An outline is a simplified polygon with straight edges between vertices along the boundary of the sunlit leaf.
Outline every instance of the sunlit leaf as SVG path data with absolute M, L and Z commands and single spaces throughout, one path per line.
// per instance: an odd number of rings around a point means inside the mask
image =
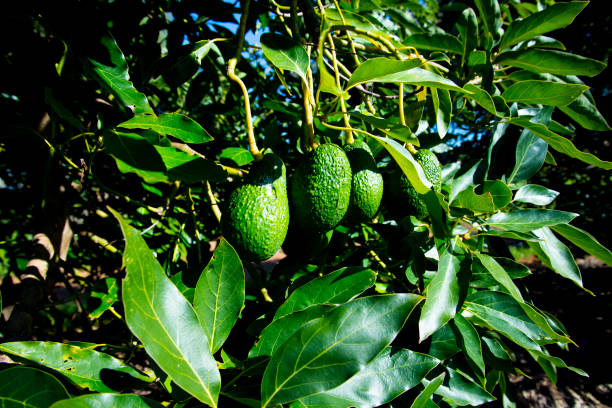
M 291 38 L 286 36 L 270 33 L 266 33 L 261 36 L 261 44 L 264 55 L 272 64 L 278 68 L 295 72 L 306 81 L 306 76 L 309 65 L 309 60 L 308 55 L 303 46 Z
M 152 130 L 162 135 L 169 135 L 187 143 L 204 143 L 214 139 L 202 126 L 192 119 L 184 115 L 176 113 L 168 113 L 157 116 L 149 114 L 138 115 L 116 126 L 129 129 L 147 129 Z

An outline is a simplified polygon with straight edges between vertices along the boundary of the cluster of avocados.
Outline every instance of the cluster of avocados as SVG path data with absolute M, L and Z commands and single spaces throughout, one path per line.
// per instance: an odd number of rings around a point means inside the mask
M 231 193 L 221 222 L 223 234 L 245 260 L 258 261 L 270 258 L 283 246 L 286 252 L 298 254 L 315 254 L 327 246 L 333 229 L 343 220 L 348 223 L 367 222 L 377 214 L 383 195 L 383 180 L 368 144 L 361 140 L 356 140 L 342 148 L 332 143 L 321 144 L 308 154 L 296 169 L 287 188 L 286 168 L 281 158 L 272 152 L 265 153 L 262 159 L 254 163 L 243 183 Z M 427 211 L 421 199 L 402 172 L 398 171 L 393 174 L 389 183 L 391 198 L 405 208 L 410 207 L 413 214 L 420 218 L 427 216 Z M 415 157 L 436 190 L 440 189 L 441 171 L 439 162 L 431 151 L 420 149 Z

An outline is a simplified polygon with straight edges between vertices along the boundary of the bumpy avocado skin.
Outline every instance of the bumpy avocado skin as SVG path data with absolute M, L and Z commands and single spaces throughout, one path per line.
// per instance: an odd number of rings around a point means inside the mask
M 352 173 L 352 179 L 350 201 L 348 211 L 345 219 L 350 222 L 354 222 L 367 221 L 372 219 L 378 211 L 383 195 L 383 179 L 377 167 L 371 151 L 367 143 L 361 140 L 355 140 L 354 144 L 348 144 L 343 147 L 350 162 Z
M 427 207 L 420 194 L 418 194 L 405 175 L 400 170 L 393 173 L 390 178 L 389 183 L 390 196 L 394 203 L 394 207 L 400 212 L 406 215 L 413 215 L 419 219 L 425 218 L 428 214 Z M 420 149 L 415 156 L 415 158 L 421 166 L 427 179 L 431 182 L 435 191 L 441 191 L 441 166 L 437 158 L 434 153 L 426 149 Z
M 324 232 L 334 228 L 342 219 L 345 215 L 349 205 L 352 175 L 349 161 L 344 151 L 337 145 L 329 143 L 318 146 L 297 168 L 291 180 L 289 189 L 292 207 L 292 213 L 295 217 L 297 226 L 302 229 L 317 232 Z
M 233 191 L 229 198 L 227 208 L 222 218 L 222 229 L 225 237 L 245 260 L 259 261 L 270 258 L 279 250 L 286 236 L 289 222 L 289 207 L 287 193 L 286 170 L 284 163 L 275 153 L 268 153 L 259 161 L 254 164 L 243 184 Z

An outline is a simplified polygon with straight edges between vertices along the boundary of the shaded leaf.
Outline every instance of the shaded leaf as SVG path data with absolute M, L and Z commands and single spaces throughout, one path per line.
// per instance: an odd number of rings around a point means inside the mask
M 451 122 L 452 108 L 452 103 L 449 91 L 444 89 L 431 88 L 431 92 L 434 109 L 436 117 L 437 130 L 440 138 L 444 138 L 446 135 Z
M 537 49 L 530 48 L 516 51 L 508 51 L 501 54 L 495 59 L 495 63 L 523 69 L 538 73 L 548 73 L 560 75 L 576 75 L 592 77 L 600 73 L 607 65 L 597 60 L 557 50 Z
M 126 241 L 126 247 L 124 253 L 124 261 L 127 271 L 127 275 L 123 282 L 122 291 L 126 322 L 131 331 L 140 339 L 149 355 L 172 379 L 179 386 L 204 403 L 216 407 L 220 386 L 220 375 L 215 361 L 212 356 L 206 334 L 200 325 L 196 314 L 192 307 L 168 278 L 146 244 L 139 232 L 133 228 L 117 213 L 110 210 L 119 222 Z
M 125 387 L 128 379 L 144 381 L 151 381 L 151 380 L 123 362 L 107 354 L 66 344 L 53 342 L 25 341 L 27 342 L 14 342 L 0 344 L 0 351 L 18 357 L 49 368 L 61 374 L 78 386 L 101 392 L 114 391 L 108 386 L 111 385 L 118 389 Z
M 187 116 L 176 113 L 168 113 L 158 116 L 151 114 L 138 115 L 116 126 L 129 129 L 146 129 L 154 131 L 162 135 L 170 135 L 184 142 L 197 144 L 207 142 L 213 140 L 213 137 L 198 123 Z
M 364 114 L 359 112 L 349 112 L 349 115 L 360 119 L 376 128 L 389 137 L 398 140 L 405 142 L 412 143 L 419 146 L 419 142 L 418 140 L 410 128 L 386 119 Z
M 310 63 L 308 55 L 303 46 L 296 41 L 289 37 L 271 33 L 266 33 L 261 36 L 261 45 L 264 55 L 272 64 L 278 68 L 295 72 L 306 81 L 306 74 Z
M 487 391 L 464 374 L 447 367 L 446 368 L 448 375 L 443 384 L 436 389 L 435 394 L 442 396 L 444 400 L 448 401 L 453 404 L 458 406 L 475 405 L 480 405 L 495 400 L 495 397 L 487 392 Z
M 498 32 L 500 28 L 502 23 L 501 18 L 501 12 L 499 4 L 497 0 L 475 0 L 475 3 L 479 11 L 481 19 L 484 25 L 485 29 L 489 36 L 495 39 L 498 38 Z
M 457 314 L 452 321 L 456 328 L 457 328 L 460 335 L 460 344 L 461 348 L 469 360 L 478 370 L 478 374 L 484 378 L 485 372 L 485 365 L 482 352 L 482 345 L 478 333 L 469 321 L 459 314 Z
M 100 305 L 95 309 L 89 313 L 89 317 L 93 319 L 97 319 L 101 316 L 103 312 L 110 309 L 119 299 L 118 293 L 119 291 L 119 286 L 116 278 L 105 278 L 103 281 L 106 287 L 106 291 L 102 292 L 92 291 L 91 294 L 92 297 L 100 299 Z
M 201 325 L 208 338 L 211 353 L 215 353 L 224 343 L 237 320 L 245 299 L 245 281 L 242 263 L 237 253 L 225 239 L 222 237 L 208 264 L 202 272 L 196 285 L 193 306 Z
M 57 401 L 70 397 L 62 383 L 53 376 L 43 371 L 29 367 L 17 366 L 0 371 L 0 406 L 8 408 L 16 407 L 31 408 L 47 408 Z
M 462 66 L 466 63 L 472 50 L 476 48 L 479 42 L 478 33 L 477 17 L 473 9 L 468 7 L 469 8 L 464 9 L 456 24 L 456 26 L 462 40 Z
M 463 54 L 463 47 L 461 42 L 453 35 L 445 33 L 418 33 L 407 36 L 403 43 L 406 46 L 413 47 L 419 50 L 439 51 L 459 54 Z
M 576 122 L 581 126 L 586 129 L 598 131 L 608 131 L 612 129 L 593 102 L 583 94 L 568 105 L 560 107 L 560 110 Z
M 237 147 L 228 147 L 223 149 L 218 158 L 223 159 L 229 160 L 238 166 L 242 166 L 247 164 L 255 160 L 249 150 L 243 148 Z
M 432 402 L 430 398 L 440 386 L 443 382 L 446 376 L 445 371 L 430 381 L 428 381 L 425 387 L 414 400 L 410 408 L 426 408 L 430 406 L 429 403 Z
M 99 394 L 92 394 L 79 396 L 67 400 L 59 401 L 51 406 L 50 408 L 104 408 L 108 407 L 119 408 L 162 408 L 163 405 L 155 401 L 133 394 L 123 394 L 101 393 Z
M 262 407 L 293 401 L 317 392 L 323 392 L 338 386 L 355 374 L 373 358 L 377 355 L 393 340 L 416 305 L 423 299 L 419 296 L 408 294 L 394 294 L 359 298 L 338 307 L 326 316 L 313 321 L 288 338 L 272 357 L 266 369 L 262 382 Z
M 539 240 L 533 233 L 529 232 L 506 231 L 490 229 L 486 231 L 479 231 L 477 235 L 491 236 L 496 237 L 514 239 L 528 241 L 535 241 Z
M 226 175 L 221 166 L 210 160 L 204 158 L 198 155 L 193 155 L 184 151 L 178 150 L 173 147 L 159 146 L 154 146 L 154 148 L 159 154 L 166 168 L 168 176 L 172 179 L 179 180 L 189 183 L 196 183 L 204 180 L 217 181 L 225 180 Z
M 498 111 L 496 104 L 492 96 L 486 91 L 472 84 L 469 83 L 464 86 L 465 91 L 471 92 L 467 96 L 472 99 L 482 107 L 492 114 L 499 117 L 508 117 L 509 109 L 505 109 L 501 112 Z
M 422 66 L 422 62 L 418 59 L 399 60 L 389 58 L 379 57 L 369 59 L 365 61 L 355 69 L 346 86 L 347 90 L 362 83 L 371 82 L 401 82 L 402 75 L 406 75 L 406 72 L 414 68 Z

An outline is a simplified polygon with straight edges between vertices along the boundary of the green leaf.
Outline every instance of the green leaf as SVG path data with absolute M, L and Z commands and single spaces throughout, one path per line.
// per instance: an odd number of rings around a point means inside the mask
M 560 275 L 571 280 L 582 288 L 582 280 L 580 272 L 576 263 L 569 249 L 553 234 L 549 228 L 543 227 L 532 232 L 541 240 L 537 242 L 529 243 L 532 248 L 540 249 L 536 253 L 542 262 Z
M 459 54 L 463 54 L 463 47 L 460 41 L 453 35 L 445 33 L 419 33 L 410 35 L 403 41 L 403 45 L 416 48 L 418 50 L 438 51 Z
M 434 109 L 436 117 L 437 130 L 440 137 L 442 140 L 446 135 L 451 122 L 452 108 L 452 103 L 449 91 L 444 89 L 431 88 L 431 92 Z
M 469 360 L 478 370 L 478 374 L 484 378 L 485 374 L 485 365 L 482 352 L 482 345 L 478 333 L 472 324 L 459 314 L 458 314 L 453 318 L 453 323 L 458 330 L 460 337 L 460 346 Z
M 459 298 L 459 287 L 457 275 L 460 267 L 460 260 L 450 252 L 450 249 L 446 249 L 441 255 L 437 272 L 427 288 L 427 297 L 423 307 L 419 321 L 419 341 L 421 342 L 428 337 L 454 317 L 457 309 Z
M 559 192 L 555 191 L 539 185 L 533 184 L 528 184 L 521 187 L 515 194 L 514 201 L 533 204 L 542 206 L 547 205 L 553 202 L 555 198 L 559 195 Z
M 524 301 L 522 296 L 518 288 L 514 283 L 509 275 L 501 265 L 492 257 L 486 254 L 480 253 L 476 253 L 476 256 L 481 263 L 486 268 L 496 281 L 500 283 L 510 294 L 516 301 L 520 303 Z
M 19 366 L 0 370 L 0 406 L 8 408 L 16 407 L 29 408 L 46 408 L 55 402 L 70 397 L 62 383 L 51 375 L 43 371 L 34 368 Z
M 496 398 L 464 374 L 447 367 L 448 376 L 442 385 L 436 389 L 435 394 L 442 396 L 445 400 L 456 406 L 464 406 L 468 405 L 473 406 L 481 405 L 494 400 Z
M 371 125 L 379 130 L 389 137 L 404 142 L 412 143 L 418 146 L 420 145 L 418 140 L 410 128 L 394 122 L 393 121 L 357 112 L 349 112 L 350 116 L 358 118 Z
M 237 320 L 245 299 L 245 281 L 242 263 L 237 253 L 225 239 L 222 237 L 208 264 L 202 272 L 196 286 L 193 305 L 201 325 L 208 338 L 211 353 L 215 353 L 224 343 Z
M 154 131 L 162 135 L 170 135 L 184 142 L 197 144 L 207 142 L 214 139 L 202 126 L 192 119 L 184 115 L 176 113 L 166 113 L 158 117 L 152 114 L 144 114 L 136 116 L 116 126 L 129 129 L 146 129 Z
M 485 212 L 491 212 L 504 207 L 512 201 L 512 192 L 504 182 L 498 180 L 492 181 L 485 181 L 477 193 L 478 186 L 466 189 L 459 193 L 451 205 L 469 209 L 476 213 Z
M 579 84 L 572 84 L 548 81 L 532 80 L 528 80 L 515 83 L 503 92 L 502 97 L 508 102 L 516 102 L 530 104 L 539 104 L 551 106 L 564 106 L 569 104 L 581 95 L 585 91 L 590 88 L 588 86 Z
M 514 239 L 528 241 L 535 241 L 540 240 L 530 232 L 522 232 L 510 231 L 494 230 L 492 229 L 487 231 L 479 231 L 477 235 L 491 236 L 496 237 Z
M 336 305 L 324 304 L 314 304 L 303 309 L 284 315 L 279 318 L 275 319 L 267 326 L 263 330 L 258 341 L 249 353 L 249 358 L 264 356 L 272 356 L 285 340 L 310 321 L 322 317 L 327 314 L 336 307 Z
M 74 398 L 56 402 L 49 408 L 105 408 L 109 407 L 118 408 L 162 408 L 163 405 L 155 401 L 133 394 L 123 394 L 102 393 L 98 394 L 92 394 L 79 396 Z
M 560 107 L 560 110 L 584 128 L 589 130 L 602 131 L 608 131 L 612 129 L 592 101 L 583 94 L 568 105 Z
M 126 173 L 134 173 L 140 176 L 148 183 L 154 183 L 167 181 L 166 168 L 160 155 L 155 148 L 146 138 L 134 133 L 129 133 L 111 131 L 104 133 L 103 139 L 104 145 L 104 150 L 114 158 L 120 171 Z
M 543 125 L 531 122 L 525 117 L 518 117 L 508 120 L 512 124 L 517 125 L 528 129 L 544 140 L 554 149 L 569 156 L 580 160 L 586 163 L 608 170 L 612 169 L 612 162 L 601 160 L 592 154 L 583 152 L 577 149 L 571 141 L 551 131 Z
M 329 390 L 338 386 L 355 374 L 386 347 L 393 340 L 416 305 L 422 300 L 421 296 L 409 294 L 395 294 L 359 298 L 338 307 L 327 315 L 311 322 L 292 335 L 273 355 L 265 371 L 261 386 L 262 408 L 292 401 L 312 394 Z
M 525 128 L 518 139 L 515 154 L 515 162 L 514 167 L 511 173 L 507 178 L 506 182 L 509 184 L 516 184 L 527 180 L 536 174 L 540 169 L 544 163 L 548 148 L 548 144 L 534 133 Z M 539 110 L 537 114 L 529 121 L 533 123 L 539 123 L 545 126 L 550 123 L 553 107 L 549 107 Z
M 421 167 L 407 150 L 400 144 L 392 139 L 379 137 L 371 135 L 370 136 L 379 142 L 390 154 L 402 170 L 412 185 L 419 194 L 425 194 L 431 190 L 432 185 L 426 177 Z
M 242 166 L 247 164 L 255 160 L 249 150 L 243 148 L 237 147 L 228 147 L 223 149 L 218 158 L 223 159 L 229 160 L 238 166 Z
M 360 407 L 371 407 L 383 405 L 420 383 L 431 370 L 439 364 L 438 360 L 428 355 L 414 352 L 406 349 L 396 349 L 389 346 L 355 375 L 341 385 L 331 390 L 306 397 L 299 401 L 306 407 L 323 407 L 346 408 L 355 406 Z
M 89 317 L 93 319 L 97 319 L 101 316 L 103 312 L 110 309 L 119 299 L 118 293 L 119 291 L 119 286 L 116 278 L 105 278 L 103 281 L 106 287 L 106 292 L 100 292 L 92 291 L 91 294 L 92 297 L 100 299 L 100 305 L 95 309 L 89 313 Z
M 296 41 L 289 37 L 271 33 L 266 33 L 261 36 L 261 47 L 266 58 L 276 67 L 285 70 L 289 70 L 297 73 L 302 79 L 307 80 L 306 76 L 310 61 L 307 53 L 303 46 Z
M 397 78 L 400 78 L 407 73 L 406 72 L 414 68 L 422 66 L 422 62 L 418 59 L 414 58 L 415 59 L 400 60 L 381 57 L 369 59 L 365 61 L 355 69 L 346 86 L 347 90 L 362 83 L 371 82 L 403 82 Z
M 478 262 L 472 262 L 472 276 L 470 282 L 470 286 L 472 287 L 489 289 L 500 284 L 498 280 L 494 278 L 487 268 Z M 516 279 L 525 277 L 531 274 L 529 268 L 517 262 L 507 258 L 494 258 L 495 260 L 500 266 L 506 272 L 510 279 Z
M 456 331 L 457 333 L 457 328 L 453 325 L 451 320 L 435 332 L 432 336 L 429 350 L 429 354 L 441 360 L 446 360 L 458 353 L 461 349 L 459 346 Z
M 473 9 L 468 7 L 469 8 L 464 9 L 456 24 L 456 26 L 462 40 L 462 65 L 465 65 L 469 58 L 470 54 L 477 46 L 479 42 L 478 33 L 477 17 Z
M 560 224 L 551 227 L 554 231 L 562 236 L 586 252 L 594 256 L 603 262 L 612 267 L 612 252 L 599 243 L 591 234 L 576 227 L 568 224 Z
M 432 402 L 430 398 L 440 386 L 443 382 L 446 376 L 445 372 L 442 373 L 427 383 L 425 387 L 414 400 L 410 408 L 425 408 L 429 407 L 428 403 Z
M 376 273 L 370 269 L 358 267 L 344 267 L 321 277 L 316 278 L 301 286 L 295 289 L 284 303 L 279 307 L 274 316 L 274 320 L 278 319 L 284 316 L 307 308 L 312 305 L 319 304 L 337 304 L 344 303 L 359 295 L 368 288 L 374 285 L 376 278 Z
M 350 77 L 346 87 L 347 90 L 355 86 L 365 82 L 404 83 L 420 86 L 424 86 L 461 92 L 465 92 L 462 88 L 458 87 L 454 82 L 439 75 L 418 67 L 422 64 L 419 59 L 403 60 L 395 60 L 383 58 L 374 58 L 366 61 L 357 68 Z M 412 64 L 413 68 L 407 68 Z
M 198 155 L 191 154 L 177 149 L 173 147 L 159 146 L 153 146 L 158 153 L 164 163 L 168 175 L 171 179 L 183 181 L 187 183 L 196 183 L 204 180 L 217 181 L 221 181 L 225 179 L 226 175 L 221 166 L 210 160 L 204 158 Z
M 599 74 L 606 67 L 605 63 L 589 58 L 557 50 L 539 49 L 530 48 L 526 49 L 513 51 L 507 51 L 496 57 L 495 63 L 523 69 L 538 73 L 548 73 L 560 75 L 574 75 L 587 76 L 591 77 Z
M 216 407 L 220 388 L 220 374 L 211 352 L 206 334 L 200 325 L 196 314 L 192 307 L 168 278 L 148 247 L 139 232 L 133 228 L 115 211 L 109 209 L 120 223 L 126 242 L 124 261 L 127 271 L 127 275 L 123 282 L 122 291 L 126 322 L 131 331 L 140 339 L 149 355 L 172 379 L 179 386 L 204 403 Z
M 89 57 L 87 61 L 94 78 L 103 86 L 113 93 L 121 103 L 121 107 L 131 109 L 135 114 L 148 113 L 154 113 L 145 95 L 137 91 L 130 80 L 127 63 L 123 54 L 113 38 L 109 36 L 105 36 L 101 38 L 101 44 L 108 53 L 109 60 L 112 65 L 106 65 Z
M 322 57 L 320 54 L 317 58 L 317 63 L 319 70 L 319 85 L 317 91 L 317 100 L 318 102 L 319 93 L 322 92 L 328 93 L 336 96 L 343 97 L 346 95 L 338 86 L 334 77 L 329 72 L 326 67 Z M 346 99 L 348 98 L 348 94 Z
M 508 117 L 509 109 L 504 109 L 504 112 L 499 112 L 492 96 L 486 91 L 472 84 L 469 83 L 464 86 L 464 89 L 468 92 L 467 97 L 472 99 L 482 107 L 492 114 L 499 117 Z
M 493 39 L 499 38 L 498 33 L 502 23 L 501 18 L 501 11 L 497 0 L 475 0 L 475 3 L 478 9 L 480 14 L 481 20 L 484 24 L 485 30 Z
M 587 5 L 589 1 L 574 1 L 557 3 L 531 15 L 521 20 L 514 20 L 507 28 L 499 44 L 499 49 L 501 50 L 525 40 L 565 27 L 571 23 L 574 19 Z
M 541 210 L 537 209 L 526 209 L 524 210 L 517 210 L 507 213 L 498 213 L 490 217 L 486 222 L 487 225 L 496 226 L 503 229 L 521 232 L 529 232 L 542 227 L 568 223 L 575 218 L 578 214 L 574 213 L 545 209 Z
M 0 351 L 24 359 L 49 368 L 63 375 L 78 386 L 101 392 L 112 391 L 111 385 L 118 389 L 125 387 L 127 379 L 131 376 L 133 380 L 150 381 L 150 379 L 119 360 L 107 354 L 66 344 L 53 342 L 25 341 L 27 342 L 14 342 L 0 344 Z

